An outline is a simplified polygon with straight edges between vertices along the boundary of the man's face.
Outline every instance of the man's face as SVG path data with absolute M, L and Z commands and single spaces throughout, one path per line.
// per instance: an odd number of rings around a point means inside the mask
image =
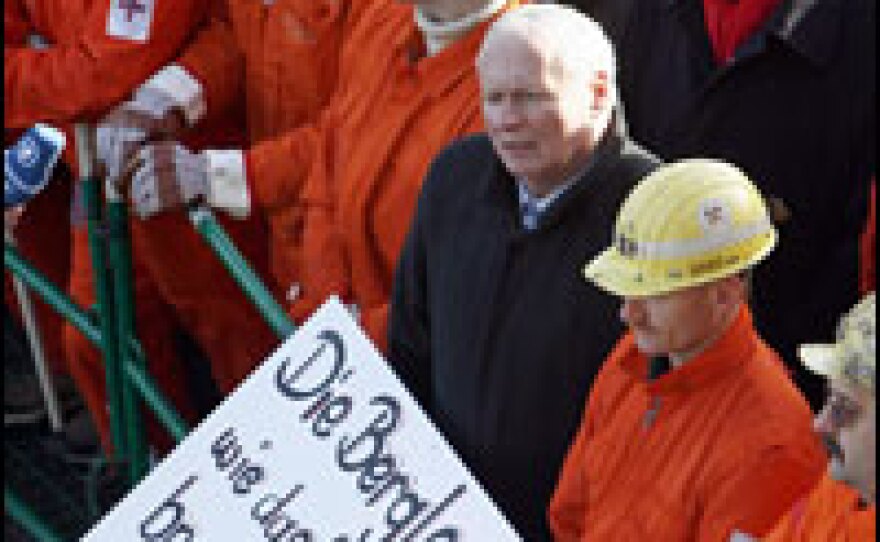
M 639 298 L 624 298 L 620 313 L 622 319 L 632 332 L 639 350 L 648 357 L 668 355 L 674 360 L 688 358 L 704 349 L 723 333 L 729 312 L 719 298 L 718 283 L 712 283 L 680 290 L 669 294 Z
M 496 151 L 507 168 L 515 176 L 524 179 L 537 194 L 546 193 L 566 181 L 591 150 L 589 126 L 591 111 L 590 89 L 587 84 L 545 58 L 532 45 L 517 37 L 500 36 L 488 45 L 479 69 L 482 92 L 483 113 L 487 130 Z
M 837 480 L 848 484 L 859 491 L 865 499 L 873 503 L 875 496 L 876 447 L 875 443 L 876 427 L 876 401 L 872 394 L 866 390 L 837 381 L 831 381 L 830 386 L 830 393 L 825 406 L 815 420 L 815 428 L 828 445 L 831 458 L 831 474 Z

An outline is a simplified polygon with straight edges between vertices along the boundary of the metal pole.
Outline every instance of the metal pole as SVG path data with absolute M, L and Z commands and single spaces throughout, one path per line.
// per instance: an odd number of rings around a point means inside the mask
M 209 209 L 202 207 L 189 210 L 189 218 L 204 240 L 214 252 L 269 325 L 282 340 L 292 334 L 296 328 L 284 309 L 276 302 L 272 295 L 246 261 Z
M 42 338 L 34 307 L 26 288 L 20 279 L 13 276 L 13 286 L 22 315 L 25 330 L 32 354 L 39 383 L 47 411 L 51 428 L 55 433 L 63 430 L 63 422 L 61 410 L 51 374 L 47 367 Z M 12 232 L 6 228 L 4 235 L 6 243 L 14 246 L 15 242 Z
M 119 348 L 119 358 L 124 377 L 122 381 L 122 397 L 125 415 L 130 474 L 132 483 L 136 483 L 148 473 L 150 464 L 144 424 L 139 401 L 128 370 L 136 365 L 143 371 L 147 371 L 145 358 L 136 359 L 127 345 L 136 337 L 132 262 L 127 207 L 116 185 L 109 181 L 105 183 L 105 195 L 108 223 L 108 245 L 113 281 L 117 336 Z
M 123 381 L 115 322 L 111 281 L 107 267 L 107 255 L 103 237 L 102 207 L 100 193 L 100 186 L 94 172 L 94 138 L 88 125 L 79 122 L 75 127 L 75 136 L 84 204 L 87 212 L 89 245 L 92 262 L 96 297 L 99 315 L 106 376 L 106 391 L 108 398 L 110 428 L 116 459 L 125 458 L 128 450 L 124 420 L 124 405 L 122 395 Z
M 145 368 L 144 355 L 138 343 L 134 341 L 130 344 L 131 356 L 137 362 L 129 363 L 124 366 L 126 377 L 140 396 L 155 414 L 158 420 L 178 443 L 184 439 L 189 431 L 189 427 L 182 417 L 167 398 L 161 392 L 150 374 Z
M 4 504 L 5 512 L 11 517 L 32 536 L 40 542 L 63 542 L 64 539 L 60 536 L 47 524 L 28 506 L 20 499 L 10 487 L 4 485 Z
M 5 243 L 4 265 L 11 273 L 36 293 L 57 312 L 73 325 L 91 342 L 98 348 L 102 347 L 101 332 L 91 320 L 84 309 L 79 306 L 21 257 L 13 246 Z M 142 348 L 136 339 L 132 337 L 128 343 L 129 353 L 136 362 L 125 366 L 124 370 L 135 389 L 142 397 L 147 405 L 151 408 L 165 428 L 178 442 L 184 438 L 189 430 L 187 424 L 158 387 L 153 379 L 143 368 L 145 364 L 145 355 Z
M 102 345 L 101 332 L 89 317 L 87 313 L 56 286 L 37 270 L 31 266 L 21 257 L 13 246 L 7 243 L 4 247 L 4 266 L 17 278 L 38 295 L 57 312 L 84 334 L 87 339 L 100 349 Z

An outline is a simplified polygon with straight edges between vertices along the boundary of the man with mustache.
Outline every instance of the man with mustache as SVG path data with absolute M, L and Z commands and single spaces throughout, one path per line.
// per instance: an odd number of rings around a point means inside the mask
M 629 196 L 618 214 L 612 246 L 586 266 L 585 275 L 592 282 L 623 299 L 620 315 L 630 329 L 607 359 L 591 390 L 579 434 L 568 454 L 549 513 L 557 542 L 642 541 L 726 542 L 735 531 L 763 537 L 800 496 L 810 489 L 820 476 L 827 458 L 812 430 L 810 409 L 791 381 L 780 358 L 757 334 L 747 302 L 747 281 L 751 270 L 775 248 L 777 237 L 766 204 L 751 181 L 739 169 L 718 160 L 692 159 L 663 166 L 643 180 Z
M 769 542 L 837 542 L 868 541 L 876 538 L 876 297 L 871 292 L 840 321 L 837 344 L 827 345 L 805 345 L 800 348 L 800 357 L 810 369 L 829 379 L 830 395 L 823 409 L 816 419 L 815 427 L 828 446 L 831 458 L 827 474 L 811 493 L 795 505 L 773 533 L 764 539 Z

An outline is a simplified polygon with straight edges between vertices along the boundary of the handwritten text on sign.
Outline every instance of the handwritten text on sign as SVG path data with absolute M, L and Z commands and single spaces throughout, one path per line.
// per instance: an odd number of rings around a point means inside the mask
M 520 540 L 339 303 L 331 299 L 232 394 L 196 430 L 83 539 L 89 542 L 117 541 L 164 542 L 206 541 L 337 542 L 389 542 L 516 541 Z

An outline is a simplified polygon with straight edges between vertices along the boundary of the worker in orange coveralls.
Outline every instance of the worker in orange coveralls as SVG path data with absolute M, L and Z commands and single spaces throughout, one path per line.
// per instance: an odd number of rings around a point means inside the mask
M 828 472 L 816 488 L 794 506 L 770 535 L 763 539 L 768 542 L 863 542 L 876 540 L 876 296 L 871 292 L 840 321 L 837 344 L 828 345 L 806 345 L 799 349 L 800 358 L 811 369 L 829 379 L 830 395 L 815 423 L 816 429 L 826 442 L 831 456 Z
M 338 50 L 348 5 L 342 0 L 298 0 L 269 4 L 247 0 L 213 3 L 221 7 L 181 57 L 158 73 L 149 83 L 169 93 L 179 88 L 187 106 L 189 123 L 225 116 L 230 109 L 245 109 L 248 144 L 257 143 L 314 120 L 335 87 Z M 211 361 L 214 378 L 223 392 L 229 392 L 254 368 L 279 341 L 232 278 L 181 213 L 150 220 L 133 222 L 132 233 L 152 278 Z M 154 123 L 123 114 L 106 119 L 106 141 L 102 150 L 115 165 L 113 174 L 119 174 L 131 152 L 162 130 Z M 247 220 L 231 220 L 225 214 L 218 217 L 247 259 L 278 294 L 268 269 L 268 235 L 262 213 L 251 213 Z M 302 216 L 293 209 L 274 217 L 276 229 L 301 228 Z M 207 151 L 205 165 L 222 169 L 226 151 Z M 161 224 L 172 220 L 180 225 L 171 237 Z M 283 268 L 290 264 L 276 262 L 276 267 Z
M 44 42 L 40 48 L 4 47 L 4 127 L 8 130 L 21 130 L 39 121 L 68 126 L 76 121 L 93 121 L 127 99 L 138 106 L 142 114 L 160 117 L 155 113 L 169 109 L 186 110 L 176 96 L 140 86 L 158 69 L 175 57 L 187 40 L 205 19 L 208 5 L 206 0 L 45 0 L 37 2 L 12 1 L 18 8 L 4 10 L 6 15 L 17 13 Z M 146 278 L 136 258 L 135 276 L 138 334 L 145 348 L 152 372 L 164 390 L 187 417 L 192 417 L 172 336 L 172 321 L 158 294 Z M 108 424 L 103 366 L 98 350 L 68 323 L 63 332 L 68 367 L 95 421 L 105 449 L 111 449 Z M 82 210 L 75 201 L 74 208 L 54 209 L 55 218 L 73 216 L 71 259 L 71 273 L 68 288 L 75 301 L 88 308 L 95 300 L 91 262 Z M 60 236 L 61 232 L 43 230 L 40 236 L 46 245 L 39 250 L 51 250 L 50 241 Z M 75 169 L 72 144 L 67 147 L 67 162 Z
M 16 221 L 4 223 L 14 233 L 16 245 L 24 257 L 43 272 L 47 278 L 57 284 L 64 286 L 69 275 L 70 256 L 69 245 L 69 203 L 71 195 L 69 180 L 69 168 L 62 166 L 54 170 L 51 183 L 41 193 L 28 203 L 26 213 L 23 206 L 14 211 Z M 45 47 L 45 38 L 39 36 L 21 1 L 4 2 L 4 59 L 29 48 Z M 62 318 L 40 299 L 34 299 L 36 317 L 39 324 L 46 360 L 54 373 L 59 375 L 67 372 L 62 345 Z M 15 297 L 10 273 L 5 272 L 4 283 L 4 301 L 10 308 L 9 313 L 20 318 L 20 312 L 14 309 Z M 15 141 L 28 126 L 22 125 L 20 129 L 13 129 L 6 123 L 4 129 L 4 147 Z
M 490 20 L 518 2 L 502 0 L 425 0 L 406 2 L 353 0 L 349 3 L 336 91 L 317 121 L 277 139 L 265 141 L 245 152 L 208 153 L 207 168 L 203 157 L 180 148 L 155 144 L 139 153 L 140 167 L 133 176 L 132 199 L 142 214 L 148 215 L 203 195 L 212 206 L 243 214 L 256 205 L 264 209 L 270 220 L 274 275 L 284 292 L 296 321 L 308 316 L 328 295 L 337 294 L 359 310 L 365 329 L 380 346 L 384 346 L 387 311 L 393 272 L 414 209 L 421 182 L 434 156 L 456 137 L 481 130 L 479 89 L 475 68 L 476 53 Z M 290 214 L 304 212 L 304 221 L 276 219 Z
M 817 483 L 828 459 L 812 429 L 810 407 L 791 382 L 779 357 L 757 336 L 747 304 L 747 271 L 767 256 L 776 245 L 777 235 L 762 197 L 743 172 L 724 162 L 696 158 L 663 166 L 643 180 L 626 199 L 617 218 L 612 246 L 586 266 L 585 275 L 598 286 L 624 299 L 620 314 L 630 330 L 608 357 L 591 390 L 579 433 L 566 458 L 548 514 L 557 542 L 727 541 L 736 533 L 764 536 L 795 501 Z

